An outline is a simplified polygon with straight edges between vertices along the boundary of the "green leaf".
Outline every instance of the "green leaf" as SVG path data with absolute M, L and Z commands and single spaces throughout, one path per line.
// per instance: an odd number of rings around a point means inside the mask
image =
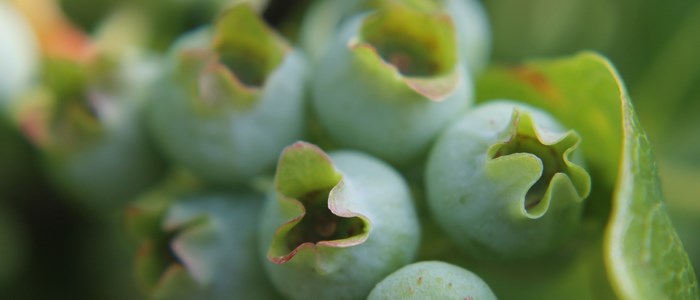
M 605 58 L 593 53 L 582 53 L 573 57 L 551 60 L 530 61 L 520 66 L 493 67 L 478 82 L 478 101 L 500 98 L 522 101 L 546 109 L 567 126 L 579 132 L 582 138 L 582 146 L 593 182 L 593 192 L 587 202 L 589 212 L 586 216 L 588 226 L 581 231 L 598 232 L 605 235 L 601 246 L 595 246 L 597 238 L 588 237 L 588 246 L 580 246 L 571 261 L 590 261 L 590 265 L 603 264 L 611 287 L 620 299 L 697 299 L 699 295 L 697 281 L 688 257 L 669 219 L 661 191 L 655 163 L 646 133 L 641 129 L 631 102 L 616 70 Z M 588 281 L 568 282 L 569 292 L 590 289 Z M 602 251 L 601 259 L 590 251 Z M 572 263 L 572 268 L 581 263 Z M 601 229 L 605 221 L 604 233 Z M 590 223 L 600 223 L 596 227 Z

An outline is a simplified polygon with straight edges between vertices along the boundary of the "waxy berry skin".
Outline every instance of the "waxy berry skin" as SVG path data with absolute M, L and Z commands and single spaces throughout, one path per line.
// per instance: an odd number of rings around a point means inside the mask
M 304 91 L 307 73 L 306 60 L 301 53 L 292 49 L 247 6 L 237 6 L 223 14 L 212 28 L 204 28 L 189 34 L 176 43 L 169 56 L 168 65 L 169 69 L 153 96 L 154 100 L 149 111 L 149 121 L 155 137 L 165 155 L 174 163 L 184 167 L 209 183 L 221 186 L 239 186 L 272 169 L 280 151 L 287 145 L 302 137 L 304 130 Z
M 579 225 L 584 200 L 590 192 L 591 180 L 583 165 L 582 155 L 578 149 L 581 138 L 574 130 L 567 131 L 554 119 L 544 112 L 535 108 L 509 101 L 493 101 L 475 108 L 446 130 L 433 147 L 427 163 L 425 177 L 429 208 L 435 220 L 450 238 L 468 254 L 477 258 L 497 260 L 522 260 L 544 255 L 568 239 Z
M 312 102 L 315 114 L 328 136 L 343 147 L 360 150 L 397 166 L 404 166 L 414 163 L 427 152 L 430 145 L 442 129 L 466 110 L 473 100 L 473 85 L 471 76 L 460 54 L 452 20 L 447 14 L 426 12 L 396 5 L 350 19 L 340 29 L 336 38 L 329 46 L 317 65 L 311 81 Z M 384 39 L 385 35 L 392 35 L 392 39 Z M 403 26 L 414 22 L 415 26 Z
M 420 229 L 408 187 L 399 174 L 383 162 L 362 153 L 346 151 L 333 152 L 329 156 L 313 145 L 300 142 L 285 149 L 280 159 L 276 177 L 276 190 L 270 193 L 261 219 L 260 244 L 261 256 L 265 261 L 264 266 L 273 283 L 282 294 L 291 299 L 364 299 L 374 285 L 391 272 L 411 262 L 417 250 L 420 237 Z M 309 197 L 319 190 L 329 192 L 327 197 Z M 321 203 L 315 206 L 312 201 L 321 199 Z M 315 220 L 310 225 L 304 220 Z
M 262 300 L 279 298 L 266 276 L 259 260 L 251 259 L 257 255 L 258 218 L 263 206 L 262 195 L 246 191 L 230 192 L 204 190 L 187 186 L 191 183 L 173 180 L 170 186 L 162 186 L 146 195 L 128 208 L 126 226 L 140 247 L 135 260 L 135 275 L 140 288 L 148 295 L 148 299 L 177 300 L 205 299 L 209 300 L 240 299 Z
M 467 270 L 447 263 L 436 261 L 426 261 L 410 264 L 400 269 L 388 276 L 375 287 L 367 298 L 369 300 L 412 299 L 460 299 L 483 300 L 495 300 L 496 297 L 485 282 L 477 275 Z
M 316 1 L 309 8 L 301 24 L 299 41 L 302 48 L 312 61 L 318 61 L 335 36 L 335 34 L 344 21 L 354 16 L 380 9 L 384 6 L 400 3 L 429 11 L 442 12 L 447 14 L 453 19 L 460 47 L 460 55 L 464 58 L 471 74 L 480 74 L 488 65 L 491 47 L 491 30 L 487 13 L 480 1 L 476 0 L 454 0 L 436 1 L 432 0 L 422 1 L 409 0 L 389 1 L 361 0 L 345 0 L 343 1 Z
M 114 209 L 130 201 L 157 181 L 164 174 L 165 166 L 151 139 L 143 116 L 148 85 L 154 80 L 158 67 L 150 57 L 142 55 L 114 55 L 110 53 L 101 53 L 83 62 L 60 58 L 47 59 L 42 80 L 21 95 L 13 112 L 16 125 L 30 142 L 40 150 L 46 173 L 56 187 L 82 207 L 94 212 Z

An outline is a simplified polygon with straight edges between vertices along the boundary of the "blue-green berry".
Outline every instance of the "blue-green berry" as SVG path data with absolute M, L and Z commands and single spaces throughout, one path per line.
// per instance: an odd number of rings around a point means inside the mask
M 413 260 L 420 238 L 419 225 L 407 185 L 398 173 L 379 160 L 357 152 L 340 151 L 327 155 L 320 149 L 310 144 L 299 142 L 285 149 L 280 158 L 275 179 L 275 190 L 271 192 L 262 218 L 260 238 L 262 256 L 266 261 L 264 266 L 273 283 L 282 294 L 291 299 L 364 299 L 375 284 L 388 274 Z
M 497 260 L 512 260 L 532 258 L 546 254 L 565 241 L 577 230 L 582 215 L 583 201 L 590 193 L 591 179 L 583 166 L 583 157 L 579 150 L 580 137 L 574 130 L 567 130 L 545 111 L 510 101 L 493 101 L 475 108 L 453 125 L 439 138 L 430 154 L 425 175 L 429 207 L 435 220 L 455 243 L 473 257 Z
M 438 261 L 425 261 L 411 264 L 402 268 L 388 276 L 374 288 L 367 299 L 372 300 L 411 299 L 457 299 L 480 300 L 495 300 L 496 297 L 489 287 L 479 276 L 465 269 L 446 263 Z
M 446 125 L 467 109 L 472 100 L 472 85 L 471 78 L 459 54 L 453 21 L 446 13 L 430 12 L 396 4 L 387 6 L 372 13 L 359 16 L 349 20 L 342 28 L 317 65 L 312 83 L 313 107 L 319 121 L 330 137 L 342 146 L 363 151 L 396 165 L 407 165 L 415 162 L 426 153 L 433 140 Z
M 247 183 L 252 178 L 272 169 L 281 150 L 302 136 L 304 128 L 304 88 L 306 80 L 306 63 L 302 55 L 291 48 L 265 24 L 253 9 L 245 5 L 239 5 L 224 13 L 211 28 L 201 29 L 185 36 L 173 47 L 168 60 L 169 70 L 162 81 L 154 86 L 153 101 L 149 116 L 151 128 L 164 153 L 176 164 L 180 165 L 212 184 L 229 186 Z

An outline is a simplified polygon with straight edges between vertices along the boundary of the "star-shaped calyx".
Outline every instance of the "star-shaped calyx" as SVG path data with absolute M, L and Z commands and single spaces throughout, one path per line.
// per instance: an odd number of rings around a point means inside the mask
M 428 9 L 422 9 L 396 3 L 386 5 L 367 17 L 361 25 L 358 36 L 354 37 L 348 45 L 361 65 L 383 76 L 384 80 L 407 86 L 408 88 L 432 101 L 441 101 L 453 93 L 459 83 L 457 38 L 452 20 L 447 14 Z
M 352 210 L 347 201 L 346 184 L 343 180 L 343 175 L 335 169 L 331 160 L 322 150 L 315 146 L 304 142 L 297 142 L 284 150 L 280 158 L 275 178 L 275 192 L 280 211 L 291 220 L 281 225 L 275 233 L 267 256 L 270 261 L 281 265 L 294 258 L 297 253 L 305 248 L 324 247 L 344 248 L 360 244 L 367 239 L 370 229 L 370 224 L 367 218 Z
M 200 101 L 196 102 L 201 105 L 212 105 L 218 103 L 226 103 L 241 107 L 248 107 L 255 104 L 268 79 L 272 74 L 282 63 L 285 57 L 291 50 L 290 46 L 269 27 L 255 11 L 252 7 L 246 4 L 241 4 L 233 7 L 222 14 L 213 25 L 211 35 L 207 44 L 202 47 L 188 48 L 178 54 L 179 74 L 188 84 Z
M 571 161 L 572 156 L 580 144 L 581 137 L 572 129 L 564 133 L 551 131 L 538 126 L 530 113 L 515 109 L 510 122 L 506 129 L 501 133 L 502 141 L 495 144 L 490 147 L 487 154 L 490 163 L 500 160 L 505 161 L 509 159 L 526 159 L 531 161 L 534 155 L 536 162 L 533 168 L 526 170 L 513 170 L 508 175 L 515 176 L 525 176 L 535 180 L 524 195 L 523 206 L 527 216 L 534 219 L 538 218 L 545 214 L 551 205 L 552 198 L 562 198 L 578 202 L 582 201 L 590 194 L 591 182 L 590 177 L 585 169 Z M 558 197 L 553 193 L 566 193 L 572 191 L 576 194 L 572 196 Z M 521 167 L 520 162 L 512 161 L 514 167 L 517 163 Z
M 105 56 L 96 56 L 83 62 L 65 59 L 53 58 L 47 59 L 41 85 L 36 87 L 23 96 L 23 100 L 15 109 L 15 118 L 18 125 L 29 140 L 36 145 L 45 150 L 49 148 L 67 150 L 76 148 L 91 141 L 102 133 L 107 123 L 115 118 L 117 114 L 114 79 L 110 77 L 117 67 L 111 57 Z

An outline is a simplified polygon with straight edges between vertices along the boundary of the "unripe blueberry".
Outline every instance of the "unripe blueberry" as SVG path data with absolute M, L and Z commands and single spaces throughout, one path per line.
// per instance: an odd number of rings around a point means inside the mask
M 266 261 L 265 268 L 273 283 L 282 294 L 291 299 L 364 299 L 374 285 L 391 272 L 412 261 L 418 246 L 420 230 L 408 188 L 399 174 L 380 161 L 358 152 L 334 152 L 328 156 L 318 148 L 310 144 L 299 142 L 285 149 L 280 158 L 275 179 L 275 189 L 271 194 L 263 214 L 260 237 L 262 255 Z
M 477 275 L 467 270 L 447 263 L 436 261 L 425 261 L 411 264 L 402 268 L 388 276 L 378 284 L 369 295 L 368 300 L 413 299 L 457 299 L 480 300 L 495 300 L 496 297 L 486 283 Z
M 453 21 L 447 14 L 436 12 L 427 12 L 402 5 L 391 5 L 367 15 L 359 16 L 348 21 L 340 31 L 319 62 L 312 82 L 313 106 L 320 123 L 330 136 L 342 146 L 361 150 L 396 165 L 407 165 L 414 162 L 427 151 L 430 144 L 442 129 L 468 107 L 472 100 L 472 84 L 470 76 L 459 56 Z
M 356 15 L 366 13 L 387 6 L 401 4 L 428 11 L 443 12 L 449 15 L 455 24 L 455 28 L 460 47 L 460 55 L 464 60 L 472 74 L 477 74 L 483 70 L 488 63 L 491 45 L 491 32 L 488 17 L 484 8 L 479 0 L 344 0 L 316 1 L 309 9 L 303 20 L 300 31 L 300 44 L 312 61 L 318 60 L 332 41 L 342 23 Z
M 591 180 L 586 170 L 581 167 L 583 163 L 582 154 L 578 151 L 581 138 L 574 130 L 564 130 L 559 123 L 544 111 L 510 101 L 494 101 L 478 107 L 468 113 L 451 127 L 439 138 L 431 152 L 427 165 L 426 180 L 429 207 L 436 221 L 457 245 L 474 257 L 501 260 L 525 259 L 543 255 L 565 241 L 577 229 L 581 216 L 584 200 L 590 192 Z
M 215 192 L 196 190 L 183 191 L 181 187 L 154 191 L 130 206 L 127 212 L 127 223 L 131 234 L 138 240 L 139 248 L 135 262 L 136 276 L 140 286 L 149 299 L 174 300 L 213 299 L 274 299 L 279 297 L 268 281 L 259 260 L 255 259 L 257 252 L 258 219 L 263 205 L 262 197 L 249 192 Z
M 218 185 L 239 185 L 272 168 L 279 153 L 283 148 L 301 137 L 304 127 L 303 102 L 306 71 L 305 60 L 298 52 L 294 51 L 264 23 L 262 19 L 247 5 L 239 5 L 226 12 L 220 17 L 211 30 L 203 29 L 190 34 L 179 41 L 170 53 L 169 70 L 161 82 L 155 86 L 149 118 L 155 137 L 168 157 L 174 162 L 184 167 L 210 183 Z
M 24 94 L 13 109 L 13 116 L 19 129 L 40 151 L 46 164 L 48 174 L 56 185 L 86 208 L 101 210 L 113 209 L 129 201 L 159 179 L 164 170 L 163 161 L 157 153 L 147 133 L 142 115 L 146 86 L 155 76 L 155 67 L 150 58 L 143 56 L 117 57 L 99 54 L 84 61 L 51 58 L 46 61 L 42 81 Z

